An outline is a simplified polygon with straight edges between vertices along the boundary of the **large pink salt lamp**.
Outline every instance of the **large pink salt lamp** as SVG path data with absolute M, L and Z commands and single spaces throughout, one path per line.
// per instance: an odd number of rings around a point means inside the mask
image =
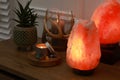
M 92 22 L 88 22 L 84 21 L 86 22 L 79 22 L 75 24 L 73 29 L 72 30 L 70 35 L 68 41 L 67 49 L 66 60 L 69 66 L 73 68 L 74 70 L 78 70 L 80 72 L 84 72 L 83 75 L 86 72 L 94 70 L 97 66 L 99 62 L 101 55 L 100 49 L 99 38 L 97 28 L 95 26 L 94 22 L 90 21 Z
M 114 44 L 119 42 L 120 40 L 120 3 L 116 0 L 107 0 L 102 4 L 98 6 L 98 7 L 94 12 L 92 16 L 92 19 L 95 23 L 99 31 L 100 41 L 101 44 Z

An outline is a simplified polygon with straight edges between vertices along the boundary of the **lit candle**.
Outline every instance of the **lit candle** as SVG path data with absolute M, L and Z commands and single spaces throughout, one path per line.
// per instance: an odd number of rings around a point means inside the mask
M 47 48 L 45 44 L 37 44 L 36 47 L 42 49 L 43 49 Z
M 36 58 L 41 59 L 41 58 L 45 58 L 48 54 L 48 50 L 45 44 L 37 44 L 36 47 Z

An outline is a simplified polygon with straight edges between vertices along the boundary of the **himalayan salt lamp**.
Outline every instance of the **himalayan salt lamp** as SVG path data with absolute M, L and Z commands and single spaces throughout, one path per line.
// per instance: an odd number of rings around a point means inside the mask
M 120 3 L 116 0 L 108 0 L 99 6 L 98 7 L 94 12 L 92 16 L 92 20 L 95 22 L 96 26 L 97 27 L 99 31 L 100 41 L 101 44 L 111 44 L 118 43 L 120 40 Z
M 117 49 L 119 49 L 119 45 L 118 44 L 120 40 L 120 3 L 116 0 L 106 0 L 103 4 L 99 5 L 94 12 L 91 19 L 95 22 L 97 29 L 98 27 L 99 35 L 100 39 L 101 49 L 102 54 L 101 61 L 108 64 L 112 64 L 116 62 L 116 61 L 120 59 L 118 56 L 120 56 L 118 53 L 120 53 L 120 51 Z M 112 57 L 112 61 L 111 59 Z
M 79 20 L 79 22 L 75 24 L 72 30 L 68 40 L 67 49 L 66 60 L 68 64 L 72 69 L 73 67 L 73 71 L 74 71 L 80 74 L 84 75 L 88 75 L 94 72 L 94 69 L 98 66 L 100 57 L 101 57 L 100 47 L 99 40 L 98 32 L 96 27 L 94 23 L 94 22 L 91 21 L 91 22 L 84 21 L 80 22 Z

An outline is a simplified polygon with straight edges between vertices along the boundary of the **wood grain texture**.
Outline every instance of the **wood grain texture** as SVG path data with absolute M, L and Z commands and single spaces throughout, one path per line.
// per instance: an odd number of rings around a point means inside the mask
M 58 53 L 64 56 L 62 56 L 63 60 L 62 58 L 62 63 L 59 65 L 52 67 L 40 67 L 32 66 L 30 63 L 30 59 L 29 61 L 28 55 L 32 53 L 32 51 L 30 52 L 25 52 L 19 51 L 16 49 L 16 45 L 14 44 L 12 40 L 8 40 L 0 42 L 0 69 L 1 69 L 10 73 L 18 76 L 23 78 L 27 80 L 120 80 L 120 68 L 116 67 L 117 66 L 108 65 L 100 63 L 96 70 L 95 71 L 93 75 L 89 76 L 81 76 L 74 73 L 73 72 L 71 68 L 69 68 L 65 61 L 65 52 L 62 52 Z

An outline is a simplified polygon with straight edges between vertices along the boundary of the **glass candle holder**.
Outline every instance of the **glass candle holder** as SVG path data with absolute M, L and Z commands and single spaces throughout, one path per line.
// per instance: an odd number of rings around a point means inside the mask
M 48 49 L 45 44 L 41 43 L 40 44 L 36 44 L 36 56 L 35 54 L 36 58 L 41 59 L 45 58 L 48 54 Z

